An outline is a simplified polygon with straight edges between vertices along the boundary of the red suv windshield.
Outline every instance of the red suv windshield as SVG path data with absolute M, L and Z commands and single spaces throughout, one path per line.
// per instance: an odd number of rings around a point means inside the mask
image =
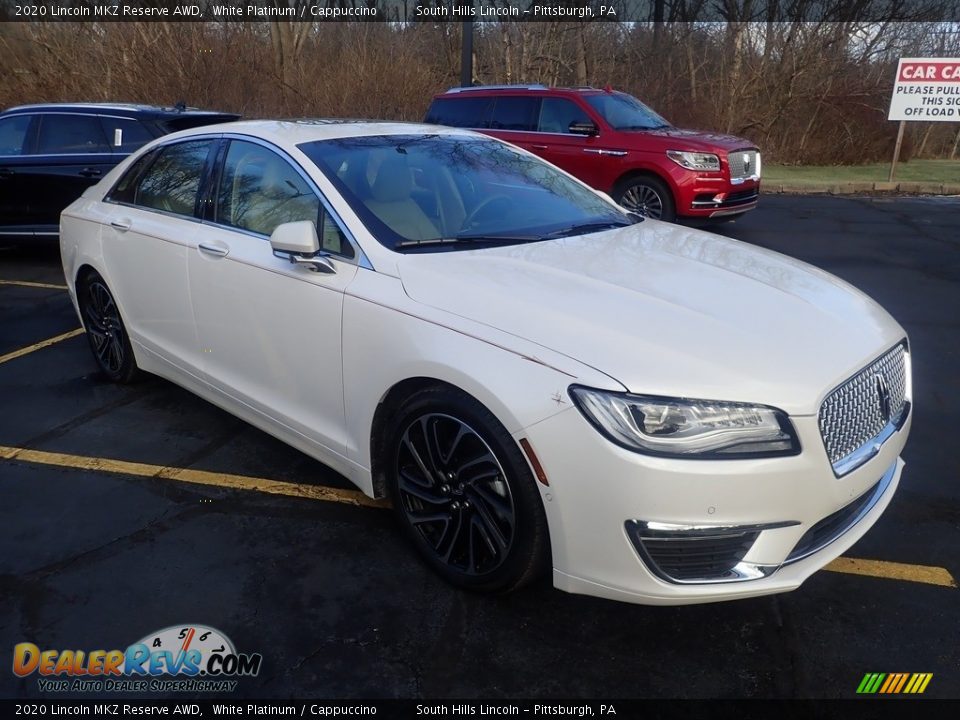
M 625 93 L 616 92 L 603 94 L 587 95 L 585 99 L 604 119 L 612 128 L 619 131 L 656 129 L 670 127 L 670 123 L 651 109 L 635 98 Z

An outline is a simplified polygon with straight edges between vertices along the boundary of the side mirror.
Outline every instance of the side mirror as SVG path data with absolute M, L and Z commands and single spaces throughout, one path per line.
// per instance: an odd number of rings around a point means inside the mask
M 319 249 L 319 240 L 316 227 L 313 221 L 305 221 L 287 222 L 277 226 L 272 233 L 270 240 L 271 247 L 276 251 L 308 255 L 314 255 Z
M 596 125 L 592 122 L 578 122 L 574 121 L 569 124 L 568 131 L 572 134 L 590 136 L 595 136 L 599 134 L 599 131 Z
M 276 227 L 271 235 L 270 242 L 272 249 L 276 252 L 289 253 L 289 261 L 293 264 L 305 266 L 309 271 L 330 274 L 336 273 L 336 268 L 330 259 L 323 255 L 317 255 L 320 247 L 318 233 L 314 222 L 309 220 L 284 223 Z

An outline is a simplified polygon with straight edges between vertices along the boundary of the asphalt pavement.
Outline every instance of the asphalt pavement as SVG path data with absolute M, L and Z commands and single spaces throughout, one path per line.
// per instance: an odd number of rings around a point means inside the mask
M 452 589 L 421 564 L 384 509 L 350 503 L 350 485 L 331 470 L 166 381 L 153 379 L 125 388 L 100 380 L 82 334 L 33 348 L 79 327 L 63 283 L 55 245 L 0 248 L 0 455 L 22 452 L 0 462 L 0 664 L 8 669 L 14 644 L 31 641 L 43 649 L 120 649 L 160 628 L 198 623 L 224 631 L 240 651 L 264 655 L 260 674 L 240 681 L 233 698 L 625 698 L 854 697 L 865 672 L 933 672 L 925 697 L 960 698 L 960 589 L 920 581 L 823 571 L 791 594 L 717 604 L 683 607 L 645 607 L 565 594 L 544 584 L 506 597 L 481 597 Z M 764 196 L 757 211 L 716 231 L 811 262 L 847 280 L 880 301 L 909 332 L 913 352 L 915 416 L 901 489 L 879 522 L 846 556 L 941 569 L 960 579 L 960 446 L 955 439 L 960 413 L 960 199 L 776 196 Z M 0 669 L 0 698 L 57 697 L 39 691 L 36 675 L 23 679 Z M 282 488 L 333 487 L 332 501 L 293 496 Z M 259 491 L 252 480 L 279 481 L 280 494 Z

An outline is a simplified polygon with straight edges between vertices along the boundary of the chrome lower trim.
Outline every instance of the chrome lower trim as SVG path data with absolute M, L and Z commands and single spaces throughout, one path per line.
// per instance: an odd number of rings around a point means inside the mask
M 739 214 L 756 208 L 758 203 L 755 199 L 753 202 L 738 206 L 733 208 L 718 210 L 709 215 L 710 218 L 716 217 Z
M 878 454 L 882 446 L 889 438 L 903 427 L 911 411 L 911 405 L 910 401 L 905 401 L 899 417 L 891 420 L 879 433 L 850 454 L 833 464 L 834 473 L 838 478 L 843 476 L 860 466 Z
M 799 525 L 799 521 L 787 521 L 775 523 L 748 525 L 712 525 L 663 523 L 652 521 L 629 520 L 624 524 L 628 537 L 647 568 L 658 578 L 672 584 L 683 585 L 721 584 L 754 580 L 767 577 L 776 571 L 781 565 L 764 565 L 742 561 L 725 571 L 725 577 L 677 578 L 667 574 L 651 556 L 641 541 L 645 532 L 657 532 L 661 541 L 666 533 L 676 533 L 677 537 L 673 538 L 672 542 L 694 541 L 710 535 L 738 535 L 754 533 Z M 631 530 L 638 536 L 635 541 Z
M 861 521 L 872 510 L 887 491 L 895 475 L 897 467 L 896 460 L 887 470 L 878 483 L 871 497 L 856 515 L 840 529 L 828 538 L 820 542 L 814 547 L 795 557 L 790 557 L 782 564 L 785 566 L 802 560 L 822 550 L 844 535 Z
M 735 178 L 731 178 L 730 183 L 734 185 L 738 185 L 748 181 L 758 181 L 762 178 L 758 175 L 753 175 L 751 176 Z

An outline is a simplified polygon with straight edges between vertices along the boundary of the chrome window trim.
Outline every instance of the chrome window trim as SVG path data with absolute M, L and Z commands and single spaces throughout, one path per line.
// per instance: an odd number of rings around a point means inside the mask
M 321 205 L 334 222 L 354 251 L 354 257 L 350 258 L 336 253 L 327 253 L 332 257 L 344 263 L 353 264 L 373 270 L 373 266 L 353 234 L 348 228 L 338 213 L 334 210 L 325 196 L 316 183 L 294 158 L 289 153 L 270 142 L 257 137 L 236 133 L 223 133 L 220 137 L 225 140 L 235 140 L 259 145 L 275 153 L 288 162 L 307 184 L 319 199 Z M 269 241 L 269 236 L 204 219 L 203 224 L 230 230 L 241 231 L 249 235 Z
M 104 198 L 102 202 L 121 207 L 125 207 L 143 212 L 155 213 L 167 217 L 192 222 L 198 224 L 203 223 L 200 219 L 194 216 L 183 215 L 173 212 L 155 208 L 146 207 L 130 203 L 111 200 Z
M 3 158 L 44 158 L 53 157 L 60 158 L 80 156 L 94 156 L 115 157 L 119 155 L 126 155 L 131 153 L 113 152 L 96 152 L 74 153 L 63 152 L 65 153 L 45 153 L 14 155 L 0 155 Z
M 320 201 L 321 205 L 334 221 L 355 252 L 353 259 L 333 252 L 327 254 L 341 262 L 376 271 L 352 233 L 337 213 L 333 209 L 317 185 L 296 161 L 284 150 L 269 142 L 256 137 L 237 133 L 218 133 L 197 135 L 159 143 L 144 152 L 152 152 L 180 143 L 200 141 L 237 140 L 256 144 L 276 153 L 290 164 L 316 194 Z M 192 215 L 188 216 L 167 211 L 109 199 L 110 195 L 129 169 L 129 166 L 102 198 L 102 202 L 189 221 L 238 233 L 269 242 L 269 236 L 233 226 L 202 219 Z

